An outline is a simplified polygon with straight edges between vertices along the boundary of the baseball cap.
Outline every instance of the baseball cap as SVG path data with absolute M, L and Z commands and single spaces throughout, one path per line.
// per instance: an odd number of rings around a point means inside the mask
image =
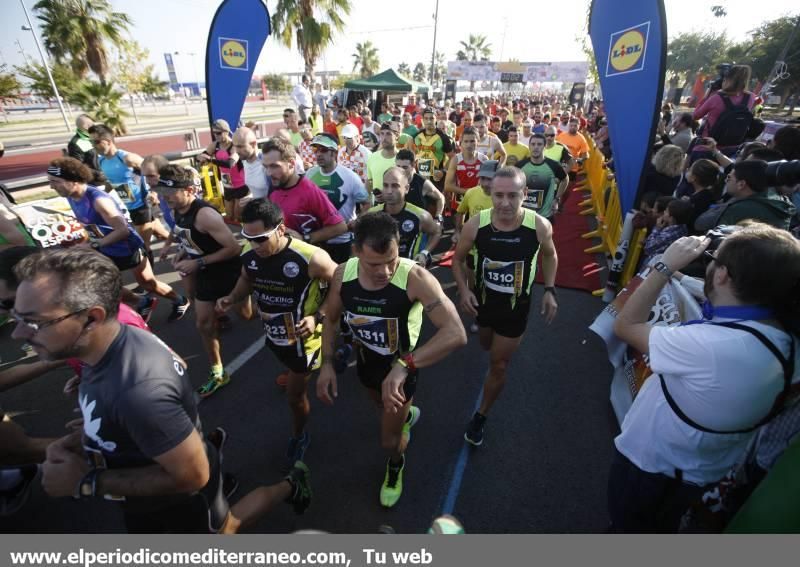
M 223 119 L 216 119 L 212 125 L 212 129 L 228 132 L 230 133 L 231 131 L 230 127 L 227 121 Z
M 342 129 L 341 134 L 342 138 L 356 138 L 359 134 L 358 129 L 355 125 L 351 124 L 346 124 Z
M 399 122 L 393 120 L 389 121 L 383 123 L 380 130 L 385 131 L 389 130 L 399 134 L 400 130 L 400 126 Z
M 478 173 L 478 177 L 494 178 L 497 169 L 500 161 L 494 160 L 487 160 L 482 163 Z
M 333 150 L 338 150 L 338 145 L 330 136 L 323 134 L 318 134 L 312 139 L 311 144 L 313 146 L 318 146 Z

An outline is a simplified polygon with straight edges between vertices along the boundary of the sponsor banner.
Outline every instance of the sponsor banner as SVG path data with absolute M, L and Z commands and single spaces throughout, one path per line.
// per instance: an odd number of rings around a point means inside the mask
M 29 202 L 11 207 L 20 219 L 39 247 L 43 248 L 62 247 L 78 244 L 86 241 L 88 236 L 84 228 L 73 215 L 70 205 L 66 199 L 62 197 Z
M 210 122 L 219 119 L 225 119 L 233 130 L 237 129 L 243 105 L 247 96 L 254 69 L 264 44 L 270 33 L 270 16 L 263 0 L 225 0 L 217 10 L 210 28 L 206 51 L 206 84 L 208 109 Z
M 458 80 L 467 81 L 494 81 L 517 82 L 585 82 L 588 74 L 588 62 L 488 62 L 450 61 L 448 65 L 447 80 L 452 81 Z
M 169 78 L 169 82 L 170 86 L 178 84 L 178 80 L 174 64 L 173 58 L 171 53 L 164 53 L 164 56 L 167 68 Z
M 603 96 L 614 157 L 616 177 L 623 214 L 635 206 L 646 162 L 650 156 L 663 93 L 666 60 L 667 32 L 663 0 L 592 0 L 589 31 L 594 50 Z

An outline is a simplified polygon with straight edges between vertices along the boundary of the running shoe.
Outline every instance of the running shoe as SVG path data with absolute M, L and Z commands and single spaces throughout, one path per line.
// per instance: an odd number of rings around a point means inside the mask
M 173 322 L 182 319 L 190 308 L 191 303 L 189 299 L 185 297 L 182 297 L 182 302 L 177 303 L 173 302 L 172 306 L 172 310 L 168 318 L 168 322 Z
M 200 387 L 197 391 L 201 398 L 207 398 L 219 389 L 230 382 L 230 377 L 224 369 L 221 375 L 211 372 L 208 381 Z
M 285 373 L 282 373 L 277 376 L 275 381 L 278 386 L 282 388 L 286 388 L 288 383 L 289 373 L 287 372 L 283 372 Z
M 467 426 L 464 438 L 466 441 L 474 446 L 479 446 L 483 443 L 485 421 L 487 417 L 476 411 L 473 417 Z
M 35 477 L 38 471 L 38 465 L 25 465 L 17 468 L 21 476 L 20 482 L 11 489 L 0 491 L 0 517 L 13 515 L 25 505 L 29 498 Z
M 349 363 L 349 359 L 353 351 L 353 346 L 348 343 L 343 343 L 336 351 L 334 355 L 334 368 L 336 373 L 339 374 L 343 373 L 347 368 Z
M 239 487 L 239 482 L 235 475 L 228 473 L 223 473 L 223 493 L 228 501 L 235 494 Z
M 403 471 L 405 463 L 404 455 L 400 464 L 391 463 L 391 459 L 387 460 L 387 464 L 385 478 L 380 493 L 380 501 L 382 506 L 387 507 L 393 507 L 397 502 L 402 494 L 403 482 Z
M 298 461 L 303 461 L 305 452 L 310 444 L 310 434 L 305 430 L 302 435 L 298 437 L 290 437 L 290 438 L 287 450 L 287 458 L 290 465 Z
M 406 443 L 410 442 L 411 436 L 411 428 L 416 424 L 419 419 L 421 412 L 419 408 L 412 405 L 406 420 L 402 428 L 402 434 L 406 439 Z
M 149 324 L 151 318 L 156 306 L 158 302 L 158 298 L 149 296 L 150 295 L 144 295 L 141 299 L 137 307 L 137 311 L 145 322 Z
M 304 462 L 298 461 L 294 463 L 293 467 L 285 479 L 292 486 L 292 492 L 285 501 L 292 504 L 297 515 L 302 514 L 309 506 L 311 502 L 312 494 L 310 483 L 310 470 Z

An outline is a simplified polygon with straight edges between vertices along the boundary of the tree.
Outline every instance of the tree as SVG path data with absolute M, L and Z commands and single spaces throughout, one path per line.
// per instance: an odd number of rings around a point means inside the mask
M 140 92 L 146 96 L 150 97 L 153 102 L 153 106 L 155 107 L 155 97 L 166 93 L 168 89 L 168 82 L 160 80 L 155 74 L 150 74 L 143 78 L 140 89 Z
M 74 71 L 83 77 L 89 69 L 95 73 L 103 84 L 107 80 L 109 69 L 106 42 L 116 45 L 124 41 L 123 34 L 127 33 L 133 22 L 127 14 L 114 11 L 108 0 L 40 0 L 33 6 L 41 23 L 41 30 L 46 50 L 59 62 L 69 61 Z
M 717 18 L 721 18 L 726 16 L 727 15 L 727 11 L 724 6 L 720 5 L 715 5 L 711 7 L 712 14 Z
M 332 91 L 335 91 L 344 88 L 345 83 L 355 79 L 360 78 L 355 74 L 341 74 L 330 78 L 329 86 Z
M 291 88 L 290 82 L 285 75 L 279 74 L 268 74 L 262 76 L 262 80 L 263 80 L 267 89 L 272 93 L 279 93 L 288 92 Z
M 380 65 L 378 55 L 378 51 L 371 41 L 364 41 L 366 42 L 356 44 L 356 50 L 353 54 L 354 61 L 353 70 L 355 73 L 357 69 L 360 77 L 365 78 L 372 76 L 376 73 Z
M 45 98 L 54 98 L 55 94 L 45 68 L 41 63 L 32 63 L 24 66 L 15 66 L 16 71 L 23 77 L 29 80 L 30 84 L 30 90 L 34 93 Z M 80 80 L 70 65 L 63 63 L 56 63 L 50 66 L 50 69 L 60 94 L 64 99 L 71 100 L 71 95 L 78 90 L 80 84 Z
M 398 66 L 397 70 L 398 74 L 399 74 L 406 77 L 410 77 L 412 74 L 412 72 L 410 67 L 407 63 L 403 62 Z
M 18 97 L 18 91 L 20 90 L 21 86 L 17 78 L 14 74 L 5 72 L 0 72 L 0 99 L 12 99 Z
M 350 14 L 351 6 L 349 0 L 278 0 L 272 20 L 273 34 L 290 50 L 295 44 L 304 61 L 304 70 L 313 83 L 315 66 L 319 57 L 326 47 L 331 44 L 335 32 L 341 32 L 345 26 L 342 16 Z
M 419 62 L 414 68 L 413 73 L 413 80 L 418 81 L 426 81 L 426 68 L 423 63 Z
M 491 54 L 491 45 L 486 43 L 487 39 L 485 35 L 477 35 L 469 34 L 468 41 L 460 41 L 462 49 L 457 52 L 456 60 L 481 61 L 488 61 Z
M 149 51 L 134 40 L 129 41 L 123 41 L 116 46 L 113 69 L 111 78 L 123 88 L 127 93 L 136 93 L 143 92 L 144 83 L 154 74 L 154 66 L 146 63 L 149 58 Z
M 93 116 L 96 122 L 100 122 L 113 129 L 116 135 L 126 134 L 127 130 L 124 118 L 128 115 L 121 108 L 122 93 L 114 89 L 113 85 L 107 83 L 84 81 L 80 88 L 71 97 L 71 102 L 81 107 L 87 113 Z
M 685 85 L 692 83 L 698 73 L 705 73 L 710 74 L 715 72 L 715 67 L 726 59 L 727 52 L 731 45 L 724 32 L 690 32 L 678 34 L 669 41 L 667 51 L 667 62 L 666 66 L 669 78 L 669 85 L 673 90 L 683 81 Z
M 444 81 L 444 79 L 447 73 L 447 68 L 445 64 L 445 55 L 438 51 L 435 54 L 433 72 L 431 74 L 431 67 L 428 65 L 427 78 L 433 76 L 432 86 L 439 84 Z

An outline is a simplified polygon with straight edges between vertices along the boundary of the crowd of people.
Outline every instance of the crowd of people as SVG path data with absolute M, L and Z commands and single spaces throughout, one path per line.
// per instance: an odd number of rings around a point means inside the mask
M 378 501 L 391 509 L 402 497 L 406 450 L 422 411 L 414 399 L 420 372 L 446 359 L 476 334 L 489 362 L 480 405 L 464 429 L 464 440 L 475 448 L 483 444 L 488 417 L 508 381 L 508 366 L 527 329 L 537 270 L 541 270 L 540 314 L 547 324 L 557 317 L 557 255 L 552 226 L 593 147 L 613 164 L 610 136 L 602 102 L 592 101 L 586 114 L 559 95 L 466 97 L 463 101 L 425 102 L 410 94 L 406 104 L 384 103 L 376 117 L 362 101 L 347 108 L 320 108 L 311 94 L 297 91 L 297 107 L 283 110 L 284 126 L 260 146 L 252 129 L 214 117 L 212 142 L 196 159 L 218 173 L 225 196 L 220 210 L 203 200 L 198 171 L 154 155 L 142 157 L 117 147 L 112 130 L 81 115 L 66 156 L 51 161 L 46 171 L 50 185 L 68 204 L 88 235 L 84 243 L 56 250 L 38 250 L 19 223 L 0 227 L 0 302 L 16 326 L 13 337 L 29 344 L 41 360 L 0 373 L 0 389 L 11 387 L 68 364 L 77 372 L 66 388 L 76 395 L 84 420 L 64 439 L 32 439 L 13 421 L 0 424 L 1 494 L 22 496 L 38 470 L 48 495 L 119 499 L 130 532 L 237 533 L 286 500 L 301 514 L 311 501 L 310 472 L 304 461 L 311 442 L 309 384 L 316 373 L 314 392 L 324 404 L 335 405 L 339 379 L 355 355 L 355 372 L 380 413 L 380 444 L 386 463 Z M 800 249 L 787 230 L 793 225 L 785 186 L 768 186 L 765 161 L 797 155 L 796 128 L 779 132 L 770 148 L 753 143 L 732 151 L 693 135 L 693 120 L 671 116 L 662 123 L 637 222 L 652 229 L 645 245 L 646 262 L 655 266 L 619 316 L 617 334 L 650 356 L 651 365 L 687 413 L 720 401 L 748 407 L 718 421 L 699 420 L 725 432 L 692 432 L 662 400 L 668 389 L 651 378 L 623 424 L 609 486 L 612 528 L 621 531 L 673 530 L 673 523 L 658 523 L 665 489 L 676 514 L 699 489 L 721 476 L 752 435 L 741 431 L 766 411 L 794 372 L 768 350 L 739 363 L 736 356 L 756 350 L 764 334 L 791 360 L 798 308 Z M 195 397 L 210 397 L 232 381 L 218 337 L 233 310 L 241 319 L 261 319 L 266 345 L 283 368 L 274 379 L 284 389 L 291 417 L 284 480 L 257 488 L 230 505 L 237 480 L 224 471 L 225 429 L 203 432 Z M 745 219 L 752 224 L 725 238 L 710 258 L 704 276 L 715 318 L 757 322 L 742 336 L 729 325 L 696 325 L 669 331 L 648 327 L 646 313 L 664 283 L 707 252 L 706 229 Z M 158 298 L 171 301 L 170 322 L 194 313 L 197 334 L 208 359 L 208 379 L 194 392 L 189 384 L 186 363 L 147 326 Z M 717 332 L 728 342 L 724 370 L 743 382 L 751 372 L 769 373 L 757 388 L 758 405 L 746 388 L 734 395 L 707 394 L 703 380 L 718 380 L 722 366 L 703 368 L 685 353 L 718 360 L 700 351 Z M 459 299 L 455 305 L 429 269 L 447 239 L 454 247 L 452 266 Z M 169 262 L 181 281 L 173 288 L 152 273 L 155 262 Z M 680 376 L 690 374 L 701 387 L 684 392 Z M 723 174 L 728 202 L 717 206 L 717 189 Z M 429 340 L 419 340 L 425 318 L 434 328 Z M 142 293 L 121 285 L 128 270 Z M 756 270 L 757 258 L 768 258 L 772 269 Z M 157 259 L 150 246 L 156 239 L 164 242 Z M 658 423 L 682 439 L 668 440 Z M 648 474 L 664 480 L 655 490 Z

